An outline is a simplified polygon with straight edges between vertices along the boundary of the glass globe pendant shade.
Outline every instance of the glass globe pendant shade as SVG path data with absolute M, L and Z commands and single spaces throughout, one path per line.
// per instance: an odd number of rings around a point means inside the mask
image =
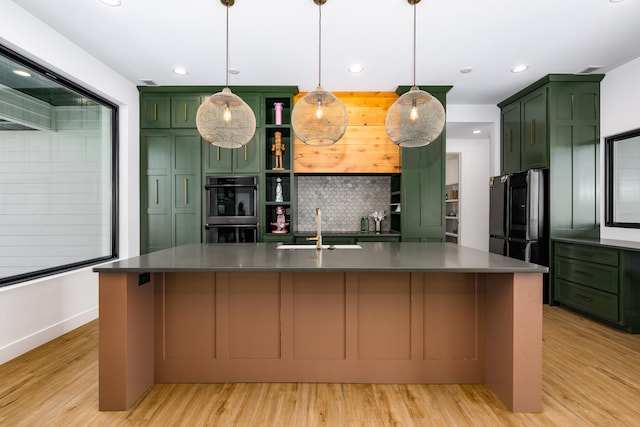
M 293 109 L 291 118 L 293 130 L 297 138 L 306 144 L 316 146 L 325 146 L 335 144 L 344 134 L 346 130 L 348 122 L 347 111 L 343 103 L 334 95 L 330 92 L 325 90 L 319 85 L 314 91 L 308 93 L 295 104 Z
M 441 135 L 445 122 L 445 111 L 440 101 L 427 92 L 413 86 L 409 91 L 397 99 L 388 110 L 385 123 L 388 135 L 393 142 L 402 147 L 415 147 L 426 146 Z
M 240 97 L 232 93 L 229 88 L 224 88 L 222 91 L 211 96 L 202 103 L 198 109 L 196 117 L 196 126 L 203 139 L 215 146 L 226 148 L 238 148 L 244 146 L 253 138 L 256 128 L 256 119 L 252 110 Z

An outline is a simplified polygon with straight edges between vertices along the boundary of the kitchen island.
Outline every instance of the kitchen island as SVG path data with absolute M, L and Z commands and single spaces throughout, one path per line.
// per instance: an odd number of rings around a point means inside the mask
M 127 410 L 153 383 L 242 382 L 450 383 L 486 383 L 513 412 L 538 412 L 542 410 L 542 276 L 548 268 L 448 243 L 362 243 L 359 249 L 278 249 L 276 243 L 249 244 L 188 244 L 93 268 L 100 274 L 100 332 L 99 405 L 101 410 Z

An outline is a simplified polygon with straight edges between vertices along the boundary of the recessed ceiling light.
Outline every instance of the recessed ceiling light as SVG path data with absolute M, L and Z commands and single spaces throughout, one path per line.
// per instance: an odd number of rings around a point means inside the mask
M 19 76 L 26 77 L 31 77 L 31 74 L 26 71 L 22 70 L 14 70 L 13 73 Z
M 475 134 L 480 134 L 481 132 L 481 130 L 476 129 L 475 131 L 474 129 L 472 133 Z
M 511 72 L 515 73 L 519 73 L 524 71 L 528 69 L 528 65 L 518 65 L 511 69 Z
M 473 68 L 471 67 L 465 67 L 460 70 L 460 73 L 466 74 L 472 72 L 473 70 Z
M 354 64 L 349 67 L 349 71 L 352 73 L 359 73 L 363 71 L 363 67 L 359 64 Z
M 233 68 L 229 68 L 228 71 L 229 74 L 236 75 L 240 73 L 241 72 L 237 69 Z
M 609 0 L 609 2 L 613 3 L 617 3 L 625 1 L 623 0 Z
M 188 70 L 182 67 L 175 67 L 173 70 L 174 73 L 181 76 L 185 76 L 189 74 Z
M 121 0 L 98 0 L 102 3 L 108 6 L 115 7 L 117 7 L 121 5 Z

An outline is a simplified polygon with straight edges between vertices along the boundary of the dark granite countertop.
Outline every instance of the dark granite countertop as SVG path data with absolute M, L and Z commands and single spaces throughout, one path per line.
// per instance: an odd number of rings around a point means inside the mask
M 614 249 L 618 249 L 634 251 L 640 252 L 640 242 L 609 239 L 587 238 L 551 238 L 552 241 L 568 243 L 582 244 L 586 245 L 608 247 Z
M 159 251 L 94 267 L 93 272 L 209 272 L 213 271 L 228 272 L 274 271 L 287 272 L 321 271 L 360 272 L 380 271 L 405 272 L 420 272 L 547 273 L 549 268 L 450 243 L 420 243 L 416 242 L 394 243 L 376 243 L 360 243 L 361 249 L 288 249 L 278 249 L 276 243 L 212 244 L 188 244 Z

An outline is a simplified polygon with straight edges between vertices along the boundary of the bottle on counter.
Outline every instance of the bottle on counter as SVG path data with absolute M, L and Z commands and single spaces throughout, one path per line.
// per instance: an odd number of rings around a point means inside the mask
M 360 231 L 363 232 L 368 232 L 369 230 L 369 220 L 367 214 L 365 213 L 361 219 L 360 224 Z

